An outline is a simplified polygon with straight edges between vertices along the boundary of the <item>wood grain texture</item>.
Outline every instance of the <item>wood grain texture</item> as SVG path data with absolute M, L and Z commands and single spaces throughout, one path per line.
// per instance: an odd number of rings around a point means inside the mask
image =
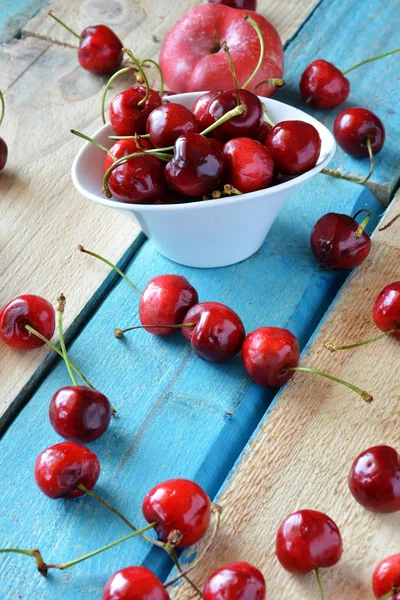
M 37 13 L 46 2 L 46 0 L 2 0 L 0 8 L 0 42 L 9 40 L 18 34 L 27 21 Z
M 326 513 L 336 521 L 343 535 L 344 553 L 338 566 L 321 571 L 326 597 L 333 600 L 364 600 L 372 597 L 371 580 L 373 570 L 380 560 L 398 551 L 398 537 L 400 530 L 400 514 L 378 515 L 367 512 L 356 503 L 348 490 L 347 475 L 356 456 L 369 447 L 383 443 L 399 447 L 400 438 L 397 425 L 400 394 L 399 343 L 392 339 L 385 339 L 362 348 L 332 354 L 323 348 L 323 342 L 350 343 L 379 333 L 372 320 L 372 306 L 377 295 L 389 282 L 398 280 L 400 275 L 400 226 L 398 221 L 391 229 L 374 234 L 372 254 L 349 278 L 302 357 L 303 366 L 316 367 L 361 385 L 374 395 L 375 401 L 369 406 L 342 387 L 316 376 L 298 373 L 276 398 L 217 499 L 224 506 L 222 531 L 217 542 L 200 567 L 193 572 L 193 580 L 200 584 L 218 566 L 236 560 L 246 560 L 259 567 L 266 577 L 269 598 L 318 599 L 319 595 L 314 574 L 303 577 L 292 576 L 281 568 L 275 556 L 275 536 L 281 521 L 290 513 L 303 508 L 315 509 Z M 400 193 L 397 200 L 392 204 L 381 224 L 386 223 L 400 211 Z M 193 597 L 191 590 L 182 585 L 175 589 L 174 598 L 181 600 Z

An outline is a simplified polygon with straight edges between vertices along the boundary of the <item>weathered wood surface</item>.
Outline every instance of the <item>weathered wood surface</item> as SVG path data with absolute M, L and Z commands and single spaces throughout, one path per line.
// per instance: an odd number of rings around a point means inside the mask
M 197 3 L 193 0 L 160 2 L 156 0 L 139 2 L 113 1 L 109 2 L 51 2 L 23 28 L 24 40 L 14 40 L 0 48 L 0 88 L 5 92 L 6 115 L 0 132 L 9 146 L 9 162 L 0 177 L 0 216 L 2 227 L 0 246 L 0 306 L 19 293 L 37 293 L 53 301 L 61 289 L 68 295 L 70 308 L 66 317 L 66 327 L 70 325 L 86 305 L 103 280 L 107 271 L 102 264 L 92 264 L 89 269 L 81 262 L 72 260 L 76 245 L 83 242 L 116 261 L 127 251 L 139 230 L 132 220 L 95 205 L 80 196 L 73 187 L 70 175 L 71 163 L 82 142 L 68 133 L 72 127 L 90 135 L 99 127 L 101 93 L 106 80 L 81 70 L 76 58 L 75 39 L 46 14 L 51 7 L 58 15 L 79 31 L 92 22 L 106 22 L 141 56 L 155 56 L 159 51 L 160 43 L 152 40 L 152 33 L 161 39 L 178 18 Z M 18 394 L 26 395 L 24 388 L 47 353 L 46 349 L 29 353 L 19 353 L 9 350 L 2 344 L 0 348 L 0 365 L 2 392 L 0 403 L 0 414 L 4 413 Z M 271 3 L 261 2 L 260 7 L 273 20 L 285 41 L 291 37 L 317 1 L 287 2 L 288 11 L 277 0 Z M 1 4 L 0 20 L 8 18 Z
M 373 570 L 380 560 L 399 551 L 400 514 L 380 515 L 367 512 L 355 502 L 348 489 L 347 476 L 353 461 L 363 450 L 378 444 L 387 444 L 399 448 L 398 405 L 400 396 L 399 342 L 388 338 L 355 350 L 330 353 L 323 346 L 323 342 L 349 343 L 368 338 L 379 333 L 372 320 L 372 306 L 377 295 L 389 282 L 398 280 L 400 275 L 400 221 L 391 228 L 374 234 L 372 251 L 369 257 L 346 282 L 333 306 L 301 358 L 303 366 L 318 368 L 360 384 L 375 397 L 374 403 L 368 405 L 338 385 L 316 376 L 298 373 L 276 398 L 217 499 L 224 507 L 222 529 L 217 542 L 200 567 L 193 571 L 193 580 L 200 584 L 217 566 L 236 560 L 246 560 L 259 567 L 266 577 L 269 598 L 289 598 L 296 600 L 319 598 L 315 575 L 302 577 L 290 575 L 281 568 L 275 556 L 275 536 L 280 523 L 288 514 L 303 508 L 320 510 L 333 518 L 341 530 L 345 552 L 337 566 L 321 571 L 326 597 L 332 600 L 372 600 L 371 581 Z M 400 194 L 388 210 L 382 225 L 400 212 Z M 173 597 L 181 600 L 195 596 L 182 584 Z
M 0 41 L 8 40 L 17 35 L 28 20 L 36 14 L 46 2 L 46 0 L 2 0 L 0 8 Z

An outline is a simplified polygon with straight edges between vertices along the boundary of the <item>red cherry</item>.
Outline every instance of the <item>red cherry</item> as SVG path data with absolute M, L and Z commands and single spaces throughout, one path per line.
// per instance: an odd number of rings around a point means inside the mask
M 208 362 L 218 363 L 231 358 L 239 352 L 242 346 L 245 336 L 245 332 L 243 324 L 239 316 L 231 309 L 223 304 L 216 302 L 204 302 L 195 305 L 188 311 L 182 323 L 195 323 L 195 327 L 182 329 L 183 335 L 191 342 L 191 346 L 196 355 Z
M 370 253 L 371 243 L 370 237 L 354 218 L 344 214 L 334 213 L 328 213 L 317 221 L 313 229 L 310 240 L 312 252 L 316 258 L 325 269 L 351 269 L 362 263 Z
M 310 170 L 316 165 L 320 154 L 321 146 L 321 140 L 318 132 L 314 126 L 304 121 L 290 120 L 292 121 L 283 121 L 277 124 L 268 135 L 265 143 L 272 155 L 277 170 L 281 173 L 291 175 L 298 175 Z
M 139 311 L 140 321 L 142 325 L 168 325 L 181 324 L 188 310 L 198 302 L 198 293 L 185 277 L 172 274 L 158 275 L 149 281 L 140 298 Z M 163 327 L 157 328 L 149 328 L 145 330 L 155 335 L 162 336 L 170 335 L 179 331 L 174 328 Z
M 293 574 L 305 574 L 322 567 L 326 568 L 333 566 L 340 560 L 342 553 L 342 539 L 338 528 L 334 521 L 325 514 L 314 510 L 301 510 L 288 516 L 282 523 L 277 533 L 276 546 L 276 555 L 283 568 Z
M 174 158 L 165 166 L 165 178 L 172 189 L 188 196 L 202 196 L 213 191 L 217 188 L 223 173 L 223 159 L 222 155 L 211 141 L 200 134 L 194 133 L 189 133 L 178 138 L 175 143 L 174 148 Z
M 208 109 L 211 103 L 218 95 L 222 93 L 221 91 L 211 91 L 201 95 L 195 102 L 192 108 L 192 112 L 195 116 L 200 127 L 201 131 L 202 131 L 209 127 L 213 122 L 213 120 L 208 113 Z
M 141 155 L 131 158 L 114 168 L 110 173 L 108 180 L 108 187 L 113 196 L 122 202 L 127 203 L 150 204 L 163 196 L 165 190 L 164 169 L 164 164 L 160 159 L 153 155 Z M 131 148 L 133 144 L 129 143 L 125 147 Z M 141 151 L 136 148 L 133 149 L 133 153 Z M 121 154 L 126 156 L 126 151 L 121 150 Z M 125 141 L 133 142 L 131 140 L 120 140 Z M 121 149 L 124 144 L 120 144 Z
M 55 327 L 55 315 L 53 307 L 48 301 L 41 297 L 34 295 L 20 295 L 9 302 L 0 312 L 0 338 L 9 346 L 15 349 L 22 350 L 29 350 L 38 348 L 44 345 L 44 342 L 26 329 L 24 325 L 29 325 L 47 339 L 51 339 L 54 333 Z
M 266 121 L 263 121 L 256 135 L 255 139 L 261 143 L 265 143 L 267 137 L 270 132 L 272 131 L 273 127 L 271 124 Z
M 106 583 L 102 596 L 102 600 L 169 600 L 169 596 L 162 583 L 151 571 L 146 568 L 138 566 L 131 566 L 123 569 L 113 574 Z
M 243 114 L 231 118 L 214 129 L 212 135 L 218 139 L 227 140 L 236 137 L 255 137 L 263 121 L 263 105 L 257 96 L 248 90 L 241 89 L 238 91 L 241 103 L 245 109 Z M 227 113 L 238 105 L 238 99 L 236 89 L 219 93 L 211 102 L 208 109 L 208 118 L 211 124 L 217 121 Z
M 395 554 L 384 559 L 378 564 L 373 574 L 372 581 L 372 587 L 375 598 L 379 599 L 385 597 L 391 591 L 393 591 L 393 595 L 388 598 L 388 600 L 400 600 L 400 554 Z
M 257 568 L 246 562 L 234 562 L 223 566 L 212 573 L 207 580 L 204 587 L 203 594 L 204 600 L 264 600 L 266 593 L 266 587 L 264 578 L 262 574 Z
M 109 112 L 110 122 L 117 136 L 128 136 L 136 134 L 140 135 L 145 134 L 147 118 L 154 109 L 161 105 L 161 98 L 156 91 L 150 89 L 148 99 L 142 104 L 138 104 L 146 95 L 146 86 L 135 86 L 127 89 L 115 96 L 110 105 Z
M 271 153 L 264 145 L 257 141 L 250 138 L 242 137 L 228 141 L 224 146 L 223 153 L 226 168 L 225 173 L 226 180 L 236 188 L 243 193 L 252 192 L 266 188 L 271 184 L 274 171 L 274 162 Z
M 4 168 L 6 164 L 8 155 L 8 148 L 6 142 L 0 136 L 0 170 L 1 172 Z
M 382 122 L 374 113 L 364 108 L 349 108 L 342 111 L 336 118 L 334 122 L 334 135 L 337 142 L 346 153 L 357 158 L 365 158 L 369 156 L 367 141 L 368 137 L 370 140 L 373 154 L 377 154 L 381 149 L 385 140 L 385 130 Z
M 378 328 L 385 332 L 394 329 L 399 328 L 399 332 L 395 332 L 391 335 L 400 338 L 400 281 L 387 285 L 379 294 L 375 302 L 373 310 L 373 319 Z
M 158 107 L 151 112 L 147 120 L 146 131 L 150 135 L 150 139 L 153 145 L 158 148 L 167 147 L 173 145 L 179 136 L 189 133 L 200 133 L 199 123 L 198 125 L 196 118 L 190 110 L 180 104 L 170 103 Z
M 122 43 L 112 30 L 108 27 L 104 25 L 89 26 L 80 34 L 83 39 L 80 43 L 78 53 L 78 59 L 81 66 L 85 69 L 93 73 L 100 74 L 112 73 L 120 67 L 123 58 Z
M 350 490 L 357 502 L 368 510 L 375 512 L 384 513 L 395 512 L 400 510 L 400 457 L 396 450 L 388 446 L 383 445 L 370 448 L 357 457 L 352 466 L 349 477 L 349 484 Z
M 306 103 L 315 108 L 322 109 L 327 109 L 336 107 L 343 103 L 348 97 L 350 90 L 350 82 L 338 68 L 330 62 L 320 59 L 312 62 L 305 70 L 302 75 L 300 83 L 300 91 Z
M 36 460 L 34 470 L 35 479 L 38 486 L 43 493 L 52 499 L 63 498 L 75 498 L 84 494 L 85 492 L 76 487 L 79 483 L 83 484 L 86 488 L 91 490 L 94 486 L 100 474 L 100 465 L 97 456 L 90 450 L 84 446 L 73 442 L 63 442 L 55 445 L 48 448 L 41 453 Z
M 110 149 L 110 153 L 114 154 L 117 158 L 121 158 L 128 155 L 148 149 L 153 149 L 153 146 L 149 140 L 145 138 L 139 138 L 139 140 L 131 139 L 127 139 L 117 140 Z M 113 164 L 114 160 L 110 154 L 106 154 L 104 162 L 104 173 Z
M 274 327 L 262 327 L 248 334 L 244 341 L 242 348 L 242 357 L 245 368 L 254 381 L 258 384 L 269 388 L 280 387 L 290 379 L 294 373 L 293 371 L 284 371 L 283 369 L 289 367 L 297 367 L 300 357 L 300 351 L 298 342 L 296 338 L 291 332 L 286 329 Z
M 257 0 L 208 0 L 208 3 L 222 4 L 233 8 L 256 11 L 257 4 Z
M 180 532 L 182 536 L 178 546 L 182 548 L 190 546 L 198 542 L 206 532 L 210 522 L 211 514 L 210 501 L 207 495 L 197 483 L 184 479 L 172 479 L 156 485 L 144 498 L 142 509 L 144 517 L 149 523 L 157 522 L 155 529 L 161 541 L 167 542 L 169 534 L 175 530 Z
M 91 442 L 99 438 L 108 428 L 111 417 L 111 406 L 106 396 L 96 390 L 90 388 L 82 385 L 83 386 L 70 386 L 62 388 L 55 393 L 50 403 L 49 412 L 49 416 L 51 424 L 57 433 L 66 439 L 86 443 Z

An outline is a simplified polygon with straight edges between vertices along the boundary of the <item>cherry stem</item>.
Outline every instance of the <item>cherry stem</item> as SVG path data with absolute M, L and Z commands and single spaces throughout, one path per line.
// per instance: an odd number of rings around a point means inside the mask
M 316 567 L 315 571 L 318 585 L 320 593 L 320 600 L 324 600 L 324 592 L 320 575 L 320 569 Z
M 102 144 L 99 142 L 82 133 L 75 130 L 71 129 L 70 132 L 75 135 L 91 143 L 107 153 L 115 162 L 118 158 L 108 149 Z
M 119 274 L 133 289 L 141 297 L 141 293 L 139 290 L 131 280 L 114 264 L 110 261 L 100 255 L 93 252 L 85 249 L 82 245 L 78 245 L 78 250 L 81 252 L 89 255 L 100 260 L 106 264 Z
M 4 97 L 1 91 L 0 92 L 0 103 L 1 107 L 0 118 L 0 124 L 1 126 L 4 117 L 5 109 L 5 104 Z
M 363 220 L 358 226 L 357 230 L 353 233 L 358 240 L 362 235 L 368 222 L 369 222 L 371 215 L 370 211 L 367 209 L 359 209 L 361 210 L 357 211 L 353 217 L 354 221 L 357 217 L 357 216 L 364 212 L 366 213 L 366 217 Z
M 341 384 L 347 387 L 357 393 L 365 402 L 369 403 L 373 401 L 373 397 L 369 393 L 350 383 L 321 371 L 309 368 L 303 367 L 288 367 L 281 369 L 284 371 L 296 371 L 312 373 L 322 376 L 333 381 Z
M 160 97 L 162 97 L 164 90 L 164 80 L 162 71 L 160 66 L 156 61 L 147 58 L 147 59 L 142 60 L 140 64 L 141 64 L 142 68 L 145 63 L 150 63 L 154 66 L 155 66 L 159 73 L 160 77 L 160 89 L 159 93 Z
M 275 125 L 269 116 L 265 104 L 263 104 L 263 110 L 264 118 L 273 128 Z
M 243 104 L 239 104 L 238 106 L 224 114 L 223 116 L 203 131 L 202 130 L 201 135 L 206 135 L 220 125 L 232 118 L 241 115 L 245 112 L 245 108 Z
M 109 139 L 116 140 L 132 139 L 141 138 L 150 138 L 150 134 L 145 134 L 141 135 L 135 134 L 136 135 L 124 136 L 115 136 L 117 135 L 108 136 Z
M 370 161 L 370 168 L 368 173 L 366 177 L 362 178 L 354 177 L 347 175 L 343 175 L 337 172 L 330 169 L 322 169 L 321 173 L 337 178 L 342 179 L 359 184 L 363 184 L 367 182 L 371 176 L 373 172 L 374 168 L 374 156 L 373 152 L 370 138 L 367 138 L 366 143 L 368 150 Z
M 121 339 L 124 333 L 134 330 L 147 328 L 148 329 L 169 328 L 180 329 L 187 328 L 191 328 L 195 326 L 195 323 L 186 323 L 182 324 L 162 325 L 142 325 L 134 326 L 124 329 L 117 328 L 114 330 L 114 334 L 117 339 Z
M 393 595 L 396 594 L 396 590 L 397 591 L 394 587 L 393 589 L 379 599 L 380 600 L 387 600 L 391 598 L 392 598 Z
M 48 14 L 50 16 L 61 25 L 68 31 L 78 39 L 82 42 L 84 38 L 69 27 L 62 21 L 56 16 L 54 14 L 52 11 L 49 11 Z
M 207 201 L 213 199 L 218 199 L 224 196 L 238 195 L 242 195 L 242 192 L 241 192 L 230 184 L 225 184 L 224 187 L 224 191 L 216 190 L 210 194 L 207 194 L 203 196 L 203 200 Z
M 164 586 L 166 588 L 170 586 L 183 577 L 197 566 L 208 553 L 212 547 L 217 535 L 219 530 L 220 522 L 222 511 L 222 507 L 217 504 L 212 503 L 211 509 L 214 517 L 214 529 L 211 535 L 208 543 L 203 550 L 191 564 L 188 568 L 182 571 L 177 575 L 165 583 Z
M 229 64 L 230 69 L 233 79 L 237 97 L 237 105 L 238 107 L 241 103 L 241 102 L 239 94 L 239 88 L 235 69 L 233 63 L 232 59 L 229 52 L 229 48 L 226 42 L 227 41 L 223 41 L 221 45 L 221 47 L 224 51 Z
M 0 553 L 16 553 L 31 556 L 35 559 L 38 570 L 42 576 L 47 576 L 47 568 L 48 568 L 46 564 L 43 560 L 41 553 L 38 549 L 31 550 L 27 550 L 15 548 L 9 548 L 5 549 L 0 549 Z
M 105 114 L 105 102 L 107 93 L 111 85 L 117 77 L 129 71 L 136 71 L 136 67 L 124 67 L 112 75 L 108 81 L 106 85 L 102 96 L 101 110 L 102 120 L 104 125 L 106 123 Z
M 344 350 L 356 348 L 365 345 L 369 344 L 388 336 L 394 333 L 399 333 L 399 327 L 394 329 L 390 330 L 379 335 L 360 342 L 355 343 L 346 345 L 334 345 L 330 342 L 326 342 L 323 344 L 325 348 L 332 352 L 340 350 Z
M 372 62 L 380 59 L 395 53 L 400 52 L 400 47 L 399 47 L 387 52 L 364 60 L 347 69 L 341 72 L 344 74 L 346 74 L 359 67 L 370 62 Z
M 124 48 L 123 49 L 123 50 L 136 66 L 137 67 L 146 87 L 146 93 L 144 97 L 137 103 L 137 106 L 140 106 L 146 102 L 149 96 L 150 90 L 149 82 L 145 73 L 142 66 L 142 63 L 138 61 L 131 50 Z
M 260 43 L 260 53 L 258 62 L 252 74 L 242 87 L 242 89 L 245 89 L 249 83 L 253 80 L 260 68 L 262 64 L 264 57 L 265 48 L 263 36 L 261 31 L 257 23 L 250 16 L 246 14 L 243 18 L 251 25 L 252 25 L 256 32 L 258 36 Z
M 393 225 L 400 217 L 400 213 L 393 218 L 385 225 L 383 227 L 379 228 L 379 231 L 383 231 L 387 229 Z
M 29 325 L 25 323 L 25 328 L 31 333 L 40 339 L 46 344 L 62 358 L 64 359 L 64 356 L 62 352 L 58 347 Z M 70 360 L 70 365 L 75 372 L 84 382 L 90 388 L 94 389 L 94 387 L 88 380 L 74 363 Z
M 253 93 L 255 93 L 258 87 L 259 87 L 264 84 L 269 84 L 279 88 L 283 87 L 285 85 L 285 81 L 283 79 L 277 78 L 270 78 L 272 79 L 267 79 L 262 81 L 256 85 L 253 89 Z
M 58 327 L 60 343 L 61 348 L 63 355 L 64 360 L 70 376 L 74 386 L 78 386 L 78 383 L 76 379 L 72 368 L 69 359 L 66 347 L 63 332 L 63 315 L 65 307 L 66 301 L 65 297 L 62 292 L 58 299 L 57 313 L 58 315 Z
M 172 560 L 174 563 L 177 569 L 196 592 L 200 597 L 202 597 L 202 593 L 199 589 L 194 583 L 183 571 L 178 559 L 177 554 L 175 548 L 174 548 L 170 555 Z

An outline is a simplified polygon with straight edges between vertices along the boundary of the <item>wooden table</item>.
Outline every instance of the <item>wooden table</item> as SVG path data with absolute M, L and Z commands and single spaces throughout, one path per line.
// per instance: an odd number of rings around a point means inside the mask
M 363 207 L 372 211 L 371 231 L 396 191 L 399 175 L 398 56 L 355 70 L 351 75 L 352 92 L 347 105 L 367 106 L 381 116 L 387 128 L 387 142 L 377 158 L 373 182 L 367 187 L 319 175 L 290 200 L 258 254 L 239 265 L 210 271 L 185 268 L 161 258 L 130 222 L 81 198 L 72 186 L 69 169 L 80 142 L 68 134 L 71 126 L 91 134 L 100 124 L 99 109 L 103 80 L 81 71 L 72 39 L 47 17 L 48 5 L 26 24 L 33 2 L 21 2 L 20 12 L 4 13 L 3 40 L 22 28 L 22 39 L 11 38 L 1 48 L 0 88 L 5 92 L 7 110 L 2 133 L 11 150 L 8 166 L 0 176 L 1 203 L 0 304 L 23 291 L 44 295 L 53 301 L 62 289 L 68 297 L 66 316 L 71 356 L 99 389 L 109 396 L 120 414 L 105 437 L 92 445 L 103 466 L 97 491 L 141 525 L 141 499 L 153 484 L 172 476 L 193 478 L 224 505 L 223 527 L 217 543 L 193 577 L 199 586 L 211 570 L 228 560 L 248 560 L 260 568 L 267 578 L 269 598 L 318 599 L 314 577 L 294 578 L 280 568 L 274 556 L 274 538 L 279 523 L 289 512 L 306 507 L 325 511 L 336 520 L 343 533 L 345 552 L 339 566 L 323 573 L 327 599 L 371 599 L 370 576 L 377 561 L 398 550 L 395 534 L 400 526 L 399 515 L 375 516 L 365 512 L 351 499 L 346 484 L 346 474 L 355 455 L 373 443 L 398 443 L 397 407 L 400 379 L 395 341 L 386 340 L 357 351 L 332 355 L 321 347 L 325 339 L 353 341 L 374 333 L 370 316 L 373 299 L 386 283 L 399 279 L 399 223 L 375 236 L 371 256 L 345 283 L 346 274 L 321 272 L 309 252 L 309 235 L 314 222 L 329 209 L 350 214 Z M 45 350 L 22 354 L 0 347 L 2 452 L 0 469 L 2 545 L 41 549 L 46 560 L 60 562 L 77 556 L 128 533 L 125 527 L 89 498 L 70 502 L 46 500 L 34 485 L 32 471 L 37 453 L 57 440 L 46 413 L 51 395 L 68 381 L 64 365 Z M 297 335 L 304 350 L 302 362 L 351 380 L 374 394 L 376 400 L 370 407 L 346 390 L 317 377 L 299 374 L 277 395 L 252 384 L 237 359 L 221 366 L 209 365 L 197 360 L 179 335 L 164 341 L 140 332 L 121 343 L 112 336 L 113 328 L 137 322 L 137 301 L 128 287 L 100 264 L 74 250 L 79 242 L 117 261 L 141 288 L 155 274 L 170 272 L 185 274 L 197 289 L 202 300 L 212 299 L 224 302 L 241 313 L 247 332 L 263 324 L 286 326 Z M 313 58 L 323 57 L 344 68 L 370 55 L 398 46 L 396 5 L 381 1 L 353 2 L 351 8 L 341 1 L 291 2 L 259 2 L 260 11 L 276 25 L 286 43 L 286 87 L 275 96 L 303 108 L 297 89 L 300 73 Z M 3 598 L 78 599 L 99 598 L 107 576 L 128 564 L 146 564 L 165 579 L 171 567 L 167 556 L 134 539 L 65 573 L 56 573 L 46 580 L 35 576 L 34 565 L 28 558 L 5 554 L 0 560 L 0 593 Z M 49 5 L 79 32 L 86 24 L 106 20 L 139 56 L 157 56 L 160 42 L 177 18 L 198 2 L 136 2 L 82 3 L 74 1 Z M 339 150 L 331 166 L 355 174 L 367 170 L 365 162 L 353 161 Z M 339 110 L 312 113 L 330 126 Z M 172 593 L 181 599 L 193 595 L 183 584 Z M 385 221 L 400 211 L 399 200 L 389 208 Z

